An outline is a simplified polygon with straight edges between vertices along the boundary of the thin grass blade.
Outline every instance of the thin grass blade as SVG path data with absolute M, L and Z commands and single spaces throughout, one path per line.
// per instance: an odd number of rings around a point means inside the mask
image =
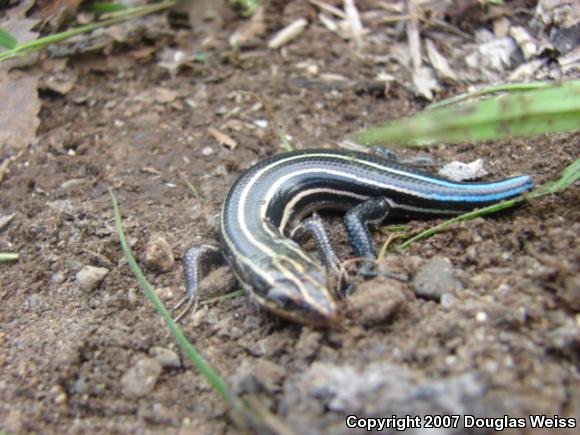
M 19 254 L 17 253 L 0 253 L 0 262 L 17 261 L 19 258 Z
M 454 223 L 470 220 L 509 208 L 527 199 L 534 199 L 546 195 L 558 192 L 567 188 L 572 185 L 580 179 L 580 160 L 579 158 L 563 170 L 560 177 L 556 180 L 548 182 L 543 185 L 539 186 L 531 192 L 519 197 L 483 208 L 455 217 L 428 229 L 414 236 L 395 248 L 401 250 L 407 248 L 414 242 L 428 238 L 436 233 L 444 230 Z
M 102 14 L 116 12 L 126 10 L 130 7 L 125 4 L 116 3 L 108 2 L 98 2 L 100 3 L 95 3 L 87 5 L 84 9 L 90 12 Z
M 212 386 L 233 410 L 238 418 L 236 421 L 245 427 L 249 426 L 256 433 L 265 433 L 277 435 L 294 435 L 293 431 L 283 425 L 276 417 L 256 408 L 249 403 L 241 399 L 232 392 L 224 381 L 214 369 L 210 367 L 203 357 L 187 339 L 181 330 L 173 320 L 170 314 L 156 294 L 139 267 L 125 237 L 120 213 L 116 197 L 111 189 L 109 189 L 114 211 L 115 224 L 123 251 L 129 265 L 139 284 L 162 318 L 175 339 L 187 356 Z M 239 296 L 240 290 L 227 294 L 224 298 Z M 243 417 L 241 422 L 238 417 Z
M 580 159 L 578 159 L 564 169 L 560 178 L 556 180 L 543 184 L 545 185 L 540 186 L 525 196 L 529 199 L 535 198 L 558 192 L 568 187 L 576 182 L 580 179 Z

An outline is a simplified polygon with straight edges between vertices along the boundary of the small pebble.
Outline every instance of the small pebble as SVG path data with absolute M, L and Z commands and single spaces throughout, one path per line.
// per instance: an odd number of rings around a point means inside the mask
M 79 289 L 85 293 L 89 293 L 98 288 L 105 277 L 109 272 L 109 270 L 104 268 L 97 267 L 91 266 L 86 266 L 76 274 L 76 281 Z
M 29 310 L 34 311 L 39 311 L 39 309 L 42 305 L 42 298 L 37 294 L 32 294 L 28 299 L 28 304 Z
M 286 370 L 281 366 L 271 361 L 264 359 L 258 359 L 253 361 L 245 359 L 230 378 L 231 385 L 237 394 L 254 394 L 264 391 L 271 394 L 277 391 L 286 374 Z
M 301 356 L 303 358 L 311 358 L 315 356 L 317 352 L 321 345 L 322 334 L 320 332 L 312 330 L 308 328 L 303 328 L 299 339 L 296 345 L 296 354 Z
M 137 289 L 133 288 L 130 288 L 128 291 L 127 296 L 127 300 L 130 305 L 134 305 L 137 303 L 138 299 L 138 293 Z
M 441 297 L 440 302 L 443 307 L 447 309 L 451 308 L 456 302 L 456 297 L 451 293 L 444 293 Z
M 121 380 L 123 395 L 130 398 L 142 397 L 152 392 L 158 379 L 158 378 L 162 371 L 162 366 L 160 362 L 155 359 L 149 358 L 142 358 L 133 367 L 129 368 L 123 376 Z
M 368 282 L 358 287 L 355 293 L 349 299 L 350 310 L 352 317 L 365 326 L 369 326 L 384 323 L 407 301 L 402 290 L 403 284 L 397 281 L 389 280 L 388 284 L 381 284 L 377 285 L 376 282 Z
M 204 156 L 208 156 L 213 154 L 214 152 L 214 150 L 209 146 L 207 146 L 203 148 L 202 151 L 201 151 Z
M 53 397 L 55 404 L 60 405 L 66 402 L 68 398 L 66 393 L 61 385 L 55 385 L 51 388 L 50 393 Z
M 50 278 L 51 282 L 55 283 L 60 284 L 64 282 L 66 278 L 64 274 L 61 272 L 56 272 L 52 274 Z
M 159 362 L 163 368 L 181 368 L 181 362 L 179 357 L 177 353 L 169 349 L 161 347 L 152 347 L 149 352 L 150 356 Z
M 163 273 L 169 272 L 174 268 L 175 262 L 171 246 L 167 240 L 161 237 L 155 237 L 150 240 L 145 247 L 143 260 L 147 268 Z
M 413 281 L 413 289 L 418 296 L 439 301 L 445 293 L 450 293 L 463 288 L 462 283 L 453 277 L 453 267 L 449 259 L 440 257 L 432 259 L 423 265 L 418 271 Z

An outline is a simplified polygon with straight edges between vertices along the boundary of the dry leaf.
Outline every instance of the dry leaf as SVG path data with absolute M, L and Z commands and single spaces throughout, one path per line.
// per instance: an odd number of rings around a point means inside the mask
M 37 116 L 41 107 L 37 91 L 38 77 L 30 76 L 21 77 L 12 73 L 0 75 L 0 120 L 0 149 L 7 147 L 19 149 L 27 146 L 36 140 L 36 131 L 40 123 Z
M 74 16 L 82 0 L 37 0 L 36 5 L 32 14 L 33 18 L 38 18 L 49 23 L 54 28 L 58 29 L 61 25 Z
M 529 60 L 534 57 L 538 55 L 539 52 L 538 45 L 534 39 L 529 33 L 526 29 L 520 26 L 512 26 L 509 31 L 509 35 L 516 41 L 520 48 L 524 56 L 524 60 Z
M 9 18 L 20 19 L 25 18 L 28 11 L 34 5 L 36 0 L 23 0 L 17 5 L 13 7 L 6 12 Z
M 456 81 L 457 77 L 453 71 L 450 67 L 446 59 L 437 49 L 434 43 L 430 39 L 426 39 L 426 47 L 428 56 L 431 64 L 435 70 L 438 76 L 442 79 L 447 79 L 452 81 Z

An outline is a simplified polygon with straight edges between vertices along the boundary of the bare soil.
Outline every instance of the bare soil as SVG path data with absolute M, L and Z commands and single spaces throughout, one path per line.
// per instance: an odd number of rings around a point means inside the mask
M 267 100 L 297 148 L 332 147 L 347 134 L 372 124 L 410 114 L 427 105 L 396 83 L 383 95 L 353 87 L 306 86 L 296 65 L 309 59 L 360 84 L 375 78 L 377 66 L 357 53 L 353 44 L 316 27 L 280 52 L 261 49 L 224 56 L 223 46 L 216 48 L 193 75 L 189 69 L 172 76 L 152 58 L 141 56 L 151 43 L 120 47 L 112 54 L 85 54 L 70 58 L 66 71 L 79 76 L 73 89 L 65 95 L 43 92 L 39 139 L 15 160 L 1 185 L 0 214 L 17 216 L 0 233 L 0 250 L 21 253 L 17 263 L 2 263 L 0 355 L 0 426 L 8 432 L 63 433 L 238 433 L 225 404 L 181 353 L 131 275 L 115 232 L 109 187 L 117 194 L 131 248 L 142 259 L 147 242 L 160 236 L 168 241 L 177 260 L 171 272 L 145 271 L 168 307 L 180 299 L 184 291 L 181 256 L 188 245 L 218 241 L 216 219 L 229 185 L 246 167 L 283 150 L 272 128 L 261 129 L 252 122 L 269 118 L 253 97 L 237 91 L 252 91 Z M 391 413 L 459 412 L 489 417 L 540 414 L 580 417 L 579 337 L 580 307 L 579 192 L 577 186 L 502 214 L 467 222 L 386 258 L 386 269 L 414 275 L 427 261 L 438 256 L 450 259 L 454 278 L 462 285 L 442 302 L 417 297 L 412 287 L 380 278 L 368 280 L 343 302 L 343 319 L 331 330 L 316 330 L 279 320 L 240 296 L 206 304 L 181 323 L 187 336 L 239 394 L 250 396 L 298 433 L 344 433 L 344 416 L 351 412 L 389 417 Z M 483 158 L 491 180 L 519 173 L 531 174 L 536 185 L 550 180 L 577 157 L 580 141 L 577 133 L 542 137 L 404 151 L 404 156 L 428 155 L 438 162 Z M 151 392 L 139 397 L 127 393 L 124 375 L 140 361 L 149 358 L 153 347 L 172 349 L 182 357 L 181 367 L 164 366 Z M 75 275 L 89 264 L 109 271 L 101 284 L 91 292 L 80 289 Z M 352 255 L 336 215 L 326 218 L 343 259 Z M 217 143 L 207 127 L 226 132 L 238 143 L 234 150 Z M 213 293 L 230 291 L 226 269 L 212 276 Z M 409 231 L 419 231 L 435 222 L 409 222 Z M 466 90 L 458 85 L 447 87 L 441 97 Z M 361 380 L 376 373 L 386 382 L 376 384 Z M 191 195 L 187 181 L 198 187 L 200 196 Z M 545 433 L 528 428 L 513 432 Z M 377 244 L 388 236 L 376 232 Z M 362 379 L 346 379 L 351 371 Z

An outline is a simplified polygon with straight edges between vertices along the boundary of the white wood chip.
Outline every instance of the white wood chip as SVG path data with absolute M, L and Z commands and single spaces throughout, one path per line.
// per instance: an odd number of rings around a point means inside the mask
M 538 54 L 538 45 L 524 28 L 520 26 L 512 26 L 509 31 L 509 35 L 516 41 L 522 52 L 526 60 L 529 60 L 534 57 Z
M 407 40 L 412 61 L 413 69 L 416 71 L 420 69 L 422 65 L 421 50 L 421 41 L 419 31 L 419 15 L 418 6 L 415 4 L 415 0 L 409 0 L 409 4 L 408 4 L 411 17 L 406 26 Z
M 428 56 L 431 64 L 440 78 L 455 81 L 457 80 L 457 77 L 453 71 L 450 67 L 446 59 L 437 49 L 434 43 L 430 39 L 426 39 L 426 47 Z
M 362 44 L 362 38 L 364 31 L 363 27 L 358 10 L 353 0 L 344 0 L 344 8 L 346 15 L 346 20 L 349 24 L 350 29 L 352 36 L 359 48 Z
M 346 14 L 341 10 L 329 4 L 322 2 L 324 1 L 312 0 L 308 0 L 309 2 L 310 3 L 316 6 L 322 10 L 327 12 L 341 19 L 346 19 Z
M 472 162 L 466 163 L 455 161 L 451 162 L 445 165 L 437 173 L 442 176 L 458 182 L 477 179 L 487 175 L 487 172 L 484 167 L 484 163 L 482 159 L 478 159 Z
M 274 35 L 270 40 L 268 44 L 268 48 L 273 49 L 277 49 L 285 45 L 292 40 L 298 36 L 307 28 L 308 22 L 305 18 L 300 18 L 284 28 Z
M 322 73 L 321 75 L 320 73 L 320 78 L 322 81 L 329 82 L 344 81 L 348 81 L 348 79 L 344 76 L 339 74 L 333 73 Z
M 318 13 L 318 17 L 324 27 L 328 30 L 332 32 L 337 32 L 339 28 L 338 24 L 331 18 L 323 13 Z
M 433 91 L 440 89 L 439 84 L 432 69 L 424 66 L 414 71 L 412 81 L 413 87 L 415 94 L 429 100 L 433 100 Z

